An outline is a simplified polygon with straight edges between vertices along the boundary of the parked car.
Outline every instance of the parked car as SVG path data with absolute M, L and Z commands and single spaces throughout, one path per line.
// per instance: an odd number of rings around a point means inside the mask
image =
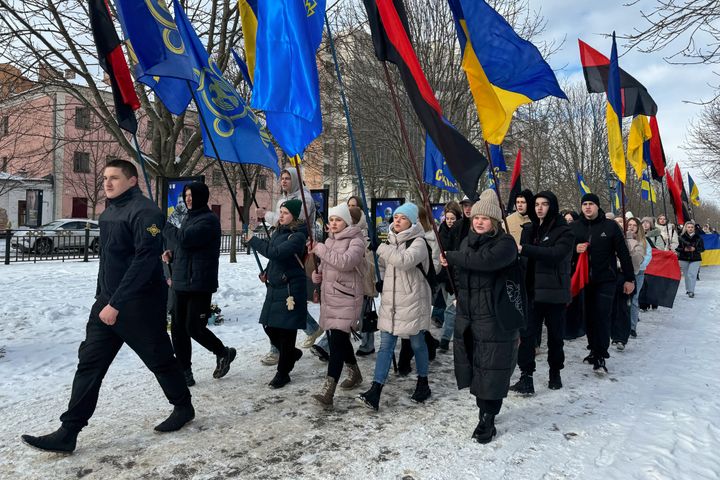
M 17 249 L 26 252 L 33 251 L 40 255 L 46 255 L 59 250 L 83 249 L 85 245 L 84 241 L 86 225 L 89 225 L 90 250 L 97 254 L 99 250 L 99 225 L 97 221 L 88 219 L 59 219 L 35 229 L 20 230 L 14 233 L 10 244 Z

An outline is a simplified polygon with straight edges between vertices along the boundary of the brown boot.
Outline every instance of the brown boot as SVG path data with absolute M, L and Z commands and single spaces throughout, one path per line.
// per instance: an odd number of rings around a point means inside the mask
M 352 365 L 347 363 L 346 366 L 348 373 L 348 377 L 339 385 L 343 389 L 352 389 L 360 385 L 363 379 L 359 368 L 357 364 Z
M 337 383 L 331 376 L 327 376 L 324 384 L 321 390 L 320 394 L 311 395 L 312 397 L 321 404 L 326 407 L 333 407 L 333 399 L 337 384 Z

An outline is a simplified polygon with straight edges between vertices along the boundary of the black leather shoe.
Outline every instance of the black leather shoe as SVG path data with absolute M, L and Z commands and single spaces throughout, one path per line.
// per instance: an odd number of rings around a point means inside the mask
M 191 404 L 186 406 L 175 406 L 172 413 L 170 415 L 166 420 L 159 424 L 154 429 L 155 431 L 163 433 L 172 432 L 179 430 L 187 423 L 194 419 L 195 415 L 194 407 Z
M 72 453 L 76 447 L 76 441 L 78 433 L 61 426 L 58 430 L 50 434 L 36 437 L 29 435 L 22 435 L 21 438 L 23 442 L 30 446 L 43 451 L 68 454 Z

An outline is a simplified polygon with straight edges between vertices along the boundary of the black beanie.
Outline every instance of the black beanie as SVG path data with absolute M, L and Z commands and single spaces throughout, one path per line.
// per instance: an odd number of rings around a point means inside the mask
M 582 196 L 581 203 L 581 204 L 587 202 L 591 202 L 598 206 L 599 207 L 600 206 L 600 202 L 599 198 L 596 194 L 592 193 L 586 193 Z
M 183 200 L 184 200 L 186 191 L 189 190 L 192 192 L 192 196 L 193 204 L 192 210 L 197 211 L 204 208 L 208 206 L 209 196 L 209 188 L 204 183 L 200 182 L 193 182 L 186 185 L 183 189 Z

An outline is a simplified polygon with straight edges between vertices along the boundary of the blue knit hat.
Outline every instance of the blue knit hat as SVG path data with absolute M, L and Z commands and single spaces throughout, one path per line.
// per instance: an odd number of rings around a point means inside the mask
M 415 204 L 411 202 L 407 202 L 400 206 L 393 212 L 393 216 L 400 214 L 405 216 L 412 224 L 416 224 L 418 220 L 418 208 Z

